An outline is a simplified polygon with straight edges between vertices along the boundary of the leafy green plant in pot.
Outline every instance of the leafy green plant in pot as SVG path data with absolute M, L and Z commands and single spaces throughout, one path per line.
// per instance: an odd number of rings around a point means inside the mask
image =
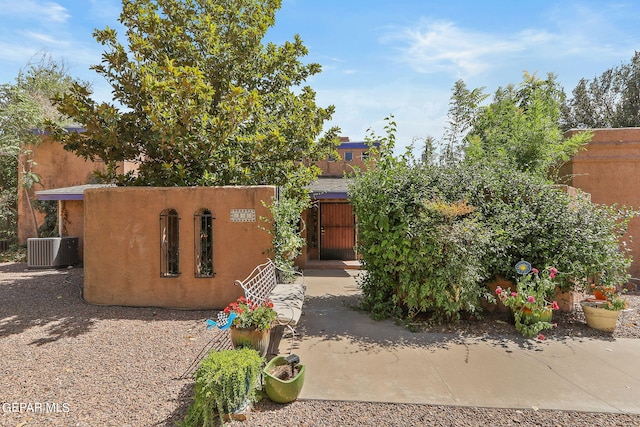
M 270 329 L 277 317 L 277 313 L 273 307 L 273 303 L 268 299 L 261 303 L 257 303 L 243 296 L 236 301 L 231 303 L 223 310 L 226 315 L 235 314 L 229 331 L 232 344 L 234 348 L 247 347 L 253 348 L 259 352 L 261 356 L 265 356 L 268 349 L 270 337 Z
M 240 413 L 247 407 L 258 400 L 258 395 L 257 391 L 260 384 L 261 367 L 264 360 L 255 350 L 247 348 L 235 350 L 211 351 L 201 362 L 195 374 L 195 398 L 188 411 L 182 427 L 207 427 L 216 425 L 216 415 L 223 424 L 226 414 Z
M 541 272 L 533 267 L 527 261 L 521 261 L 516 264 L 516 271 L 520 276 L 517 280 L 514 291 L 510 288 L 505 290 L 499 287 L 495 291 L 498 298 L 503 304 L 511 309 L 515 319 L 516 329 L 526 337 L 531 338 L 535 336 L 539 339 L 544 339 L 544 335 L 540 333 L 543 329 L 548 329 L 554 326 L 551 322 L 553 309 L 558 311 L 559 307 L 556 301 L 550 301 L 551 296 L 555 294 L 556 285 L 555 280 L 559 272 L 553 267 L 548 267 Z

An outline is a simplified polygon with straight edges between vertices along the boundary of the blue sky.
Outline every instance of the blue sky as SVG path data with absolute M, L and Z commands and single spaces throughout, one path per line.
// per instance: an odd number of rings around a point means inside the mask
M 276 24 L 267 35 L 269 41 L 281 43 L 298 33 L 310 51 L 305 62 L 319 62 L 324 71 L 307 81 L 317 92 L 318 105 L 335 105 L 336 111 L 331 125 L 341 126 L 343 135 L 355 140 L 364 140 L 369 128 L 383 135 L 384 118 L 393 113 L 398 127 L 397 137 L 399 147 L 429 135 L 439 138 L 444 128 L 451 89 L 456 80 L 463 79 L 469 88 L 484 87 L 486 92 L 493 93 L 497 87 L 520 82 L 525 70 L 543 77 L 548 72 L 555 72 L 568 95 L 582 77 L 592 79 L 607 69 L 629 61 L 636 50 L 640 50 L 640 0 L 603 1 L 541 0 L 526 2 L 506 0 L 433 1 L 429 0 L 283 0 L 283 5 L 276 17 Z M 92 83 L 96 100 L 110 100 L 110 87 L 88 68 L 99 62 L 103 49 L 92 37 L 93 29 L 108 26 L 122 30 L 117 21 L 121 6 L 118 0 L 51 1 L 47 0 L 0 0 L 0 83 L 11 82 L 32 56 L 44 51 L 68 63 L 72 75 Z

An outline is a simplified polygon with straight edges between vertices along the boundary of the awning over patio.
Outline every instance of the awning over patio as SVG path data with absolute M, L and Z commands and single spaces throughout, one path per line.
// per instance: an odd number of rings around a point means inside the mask
M 37 200 L 83 200 L 84 196 L 83 194 L 86 189 L 112 187 L 115 185 L 109 184 L 84 184 L 86 185 L 81 185 L 45 190 L 36 191 L 35 193 Z

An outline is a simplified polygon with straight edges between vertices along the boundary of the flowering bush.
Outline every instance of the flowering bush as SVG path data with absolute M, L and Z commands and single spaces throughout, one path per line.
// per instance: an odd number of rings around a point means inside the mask
M 505 290 L 500 287 L 496 288 L 496 295 L 505 306 L 510 307 L 514 315 L 517 330 L 527 337 L 537 336 L 541 339 L 545 338 L 539 333 L 544 329 L 548 329 L 554 326 L 550 321 L 552 310 L 558 310 L 559 306 L 556 301 L 549 301 L 555 292 L 556 286 L 555 280 L 559 273 L 555 267 L 549 267 L 541 272 L 525 261 L 520 261 L 516 266 L 516 271 L 520 276 L 517 281 L 515 290 L 509 288 Z
M 277 316 L 276 312 L 273 308 L 273 303 L 268 299 L 261 304 L 255 303 L 251 300 L 242 296 L 237 301 L 229 304 L 223 311 L 228 315 L 231 313 L 236 313 L 236 316 L 233 320 L 232 326 L 239 328 L 253 328 L 264 331 L 270 329 Z

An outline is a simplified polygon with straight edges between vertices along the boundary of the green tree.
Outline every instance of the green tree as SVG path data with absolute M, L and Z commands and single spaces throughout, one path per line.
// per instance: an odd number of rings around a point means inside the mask
M 592 136 L 587 132 L 579 133 L 569 138 L 565 138 L 560 127 L 561 108 L 565 97 L 564 92 L 556 80 L 556 76 L 550 72 L 544 80 L 525 72 L 522 82 L 517 86 L 510 84 L 497 90 L 491 103 L 478 109 L 467 137 L 466 160 L 476 163 L 492 164 L 502 168 L 510 168 L 546 178 L 553 178 L 558 167 L 570 159 Z
M 14 238 L 17 230 L 17 196 L 20 189 L 24 190 L 26 199 L 30 203 L 29 190 L 40 182 L 40 178 L 34 169 L 35 165 L 31 158 L 31 152 L 24 147 L 37 144 L 41 138 L 32 129 L 42 129 L 46 121 L 63 126 L 71 122 L 57 111 L 51 99 L 55 96 L 66 91 L 75 81 L 70 75 L 64 62 L 55 60 L 49 54 L 43 54 L 35 58 L 20 71 L 14 82 L 0 85 L 0 238 Z
M 444 164 L 451 164 L 460 161 L 464 156 L 464 151 L 468 143 L 467 138 L 468 133 L 472 130 L 483 101 L 487 99 L 489 95 L 483 93 L 484 88 L 478 88 L 469 90 L 463 80 L 458 80 L 454 85 L 449 103 L 448 120 L 448 125 L 445 131 L 442 143 L 442 149 L 440 162 Z
M 338 128 L 331 128 L 321 136 L 323 124 L 332 117 L 334 107 L 321 108 L 315 104 L 315 92 L 308 86 L 303 86 L 306 79 L 320 72 L 320 64 L 303 64 L 299 58 L 309 53 L 298 36 L 282 45 L 262 44 L 265 33 L 275 22 L 275 13 L 281 4 L 281 0 L 125 0 L 119 20 L 126 28 L 127 47 L 123 46 L 112 28 L 95 31 L 94 38 L 107 48 L 101 64 L 91 67 L 113 87 L 114 103 L 98 103 L 91 99 L 89 90 L 81 85 L 74 85 L 70 93 L 58 99 L 60 111 L 72 117 L 87 129 L 83 134 L 56 134 L 68 149 L 87 159 L 104 161 L 108 169 L 102 179 L 124 185 L 186 186 L 195 185 L 250 185 L 267 184 L 285 186 L 294 194 L 306 193 L 305 188 L 317 175 L 318 169 L 302 161 L 324 158 L 336 150 Z M 125 160 L 138 163 L 137 173 L 121 174 L 115 166 Z
M 636 127 L 640 125 L 640 52 L 635 52 L 629 63 L 624 63 L 619 66 L 610 68 L 591 80 L 582 78 L 572 92 L 572 98 L 566 102 L 563 111 L 563 129 Z

